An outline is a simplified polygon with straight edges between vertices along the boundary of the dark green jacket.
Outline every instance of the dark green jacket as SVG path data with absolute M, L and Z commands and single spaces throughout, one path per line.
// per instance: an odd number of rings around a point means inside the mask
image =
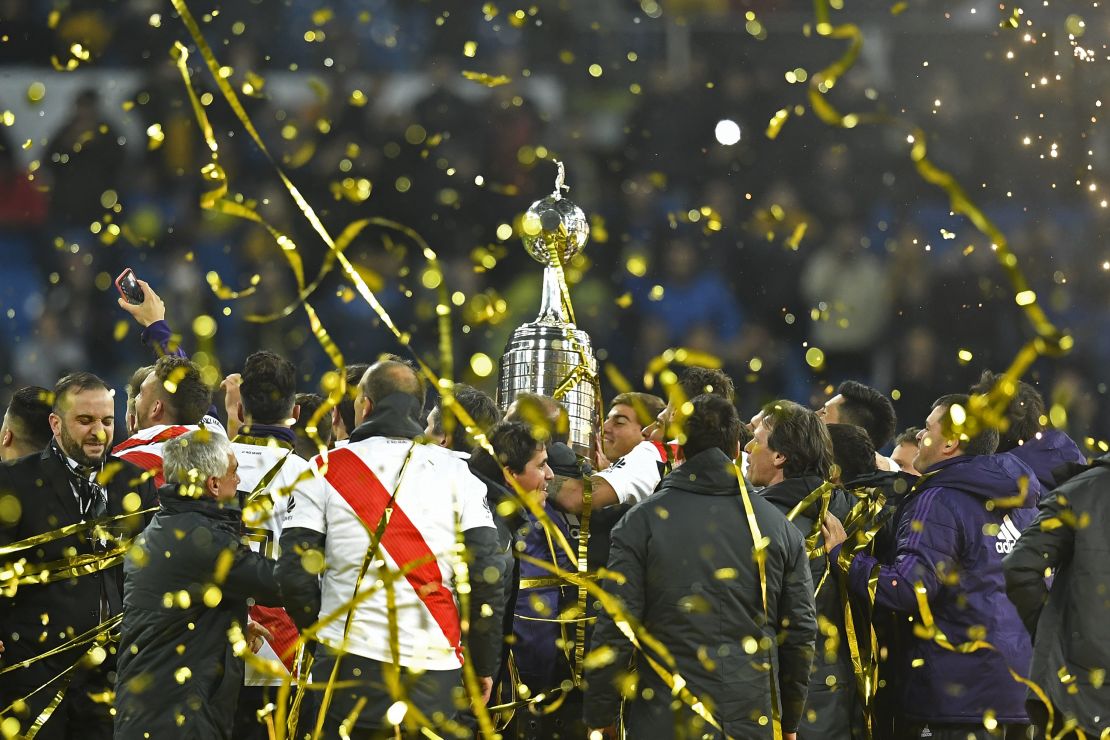
M 273 562 L 250 550 L 240 541 L 240 510 L 220 507 L 215 500 L 179 497 L 175 486 L 166 486 L 159 490 L 161 509 L 138 539 L 124 566 L 124 617 L 119 650 L 115 738 L 229 739 L 244 671 L 243 660 L 234 656 L 228 632 L 234 623 L 246 631 L 248 597 L 265 606 L 280 606 Z
M 771 724 L 760 725 L 754 718 L 771 715 L 770 677 L 775 677 L 785 732 L 796 728 L 805 702 L 816 629 L 812 582 L 801 533 L 773 506 L 754 493 L 749 495 L 761 535 L 770 540 L 766 550 L 766 578 L 769 621 L 765 620 L 752 539 L 732 460 L 717 448 L 695 455 L 664 478 L 657 492 L 631 509 L 614 529 L 608 569 L 624 574 L 623 584 L 605 580 L 605 588 L 620 598 L 629 614 L 666 648 L 692 693 L 709 707 L 728 735 L 734 738 L 771 738 Z M 641 654 L 634 655 L 641 696 L 625 707 L 629 738 L 718 737 L 689 710 L 672 711 L 670 691 Z M 633 657 L 633 647 L 616 627 L 610 614 L 601 614 L 591 646 L 612 646 L 615 660 L 586 673 L 585 722 L 594 728 L 614 723 L 621 698 L 616 686 Z
M 1105 680 L 1105 671 L 1110 668 L 1110 454 L 1099 458 L 1053 490 L 1041 503 L 1039 514 L 1030 526 L 1026 528 L 1003 563 L 1008 595 L 1033 637 L 1033 657 L 1029 677 L 1043 689 L 1056 708 L 1056 732 L 1070 718 L 1091 737 L 1098 737 L 1110 727 L 1110 681 Z M 1050 588 L 1044 575 L 1048 569 L 1056 569 Z

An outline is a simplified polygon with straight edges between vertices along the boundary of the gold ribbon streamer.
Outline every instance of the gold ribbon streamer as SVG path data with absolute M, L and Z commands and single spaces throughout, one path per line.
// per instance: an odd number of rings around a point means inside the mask
M 817 35 L 828 38 L 850 40 L 849 49 L 837 60 L 811 77 L 808 94 L 811 109 L 825 124 L 849 129 L 863 123 L 907 126 L 911 132 L 907 139 L 911 144 L 910 157 L 920 177 L 945 192 L 953 212 L 963 215 L 984 235 L 990 239 L 999 263 L 1007 275 L 1015 294 L 1015 298 L 1037 336 L 1024 345 L 1010 365 L 987 394 L 973 395 L 969 404 L 966 430 L 969 435 L 975 435 L 982 426 L 1005 429 L 1005 410 L 1017 390 L 1017 381 L 1039 356 L 1057 356 L 1067 353 L 1074 346 L 1074 338 L 1058 329 L 1047 317 L 1026 280 L 1004 234 L 971 199 L 950 173 L 938 167 L 928 158 L 925 132 L 900 120 L 877 114 L 841 113 L 831 104 L 826 96 L 836 83 L 856 62 L 862 48 L 863 36 L 858 26 L 850 23 L 831 25 L 829 0 L 814 0 Z M 768 137 L 775 138 L 787 116 L 776 115 L 768 129 Z M 956 432 L 964 431 L 965 424 L 958 424 Z

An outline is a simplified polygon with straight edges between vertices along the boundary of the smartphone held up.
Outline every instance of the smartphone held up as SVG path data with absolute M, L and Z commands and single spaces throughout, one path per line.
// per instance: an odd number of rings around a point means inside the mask
M 114 282 L 122 298 L 129 303 L 136 305 L 143 303 L 145 298 L 143 290 L 139 285 L 135 274 L 131 268 L 126 268 Z

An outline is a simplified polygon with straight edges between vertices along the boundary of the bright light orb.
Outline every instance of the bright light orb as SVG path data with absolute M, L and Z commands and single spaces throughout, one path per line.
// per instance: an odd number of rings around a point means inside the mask
M 741 129 L 737 123 L 729 119 L 724 119 L 717 123 L 715 129 L 715 137 L 719 143 L 725 146 L 731 146 L 737 144 L 741 138 Z

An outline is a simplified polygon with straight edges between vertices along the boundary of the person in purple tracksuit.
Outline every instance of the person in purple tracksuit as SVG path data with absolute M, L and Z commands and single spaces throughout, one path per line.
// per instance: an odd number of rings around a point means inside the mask
M 1033 470 L 1041 484 L 1043 493 L 1047 494 L 1060 482 L 1054 474 L 1058 469 L 1069 463 L 1087 465 L 1087 459 L 1078 446 L 1065 432 L 1051 428 L 1045 423 L 1048 418 L 1043 397 L 1033 385 L 1018 380 L 1014 395 L 1006 411 L 1007 428 L 1000 432 L 998 452 L 1009 452 L 1023 461 Z M 988 393 L 997 382 L 997 376 L 985 370 L 978 383 L 971 389 L 973 393 Z
M 897 550 L 893 565 L 882 565 L 866 552 L 852 556 L 838 544 L 831 552 L 832 560 L 846 571 L 851 592 L 866 598 L 871 576 L 875 576 L 875 604 L 905 615 L 905 654 L 895 657 L 902 721 L 897 737 L 953 740 L 1024 737 L 1028 719 L 1024 704 L 1027 689 L 1013 675 L 1028 676 L 1032 653 L 1031 641 L 1013 604 L 1007 598 L 1002 562 L 1022 532 L 1034 519 L 1041 487 L 1031 468 L 1010 453 L 993 454 L 999 438 L 995 429 L 970 437 L 953 429 L 953 421 L 968 404 L 968 395 L 952 394 L 936 401 L 920 436 L 920 448 L 913 466 L 924 474 L 904 500 L 898 513 Z M 918 599 L 921 588 L 937 633 L 927 634 Z M 843 529 L 831 518 L 825 530 L 831 544 L 843 539 Z M 987 730 L 984 717 L 993 717 L 997 725 Z M 940 644 L 941 634 L 959 651 Z

